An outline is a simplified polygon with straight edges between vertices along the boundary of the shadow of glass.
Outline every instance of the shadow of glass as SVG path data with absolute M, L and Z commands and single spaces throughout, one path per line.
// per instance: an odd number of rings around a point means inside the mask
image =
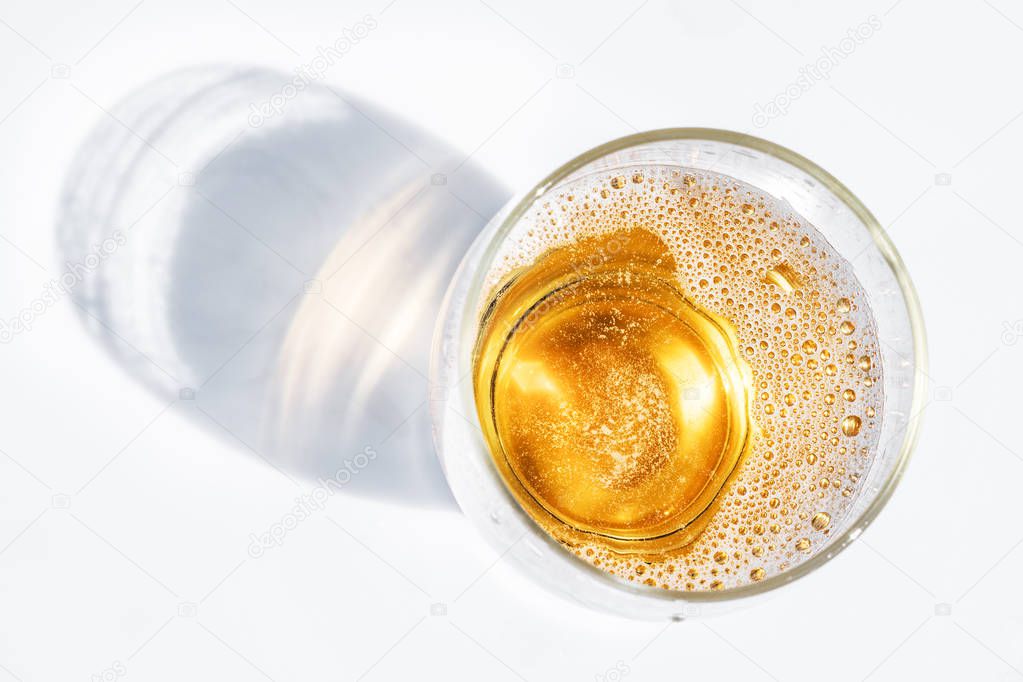
M 454 505 L 432 449 L 429 416 L 428 358 L 435 317 L 448 282 L 472 239 L 507 197 L 507 192 L 482 171 L 415 126 L 319 83 L 296 88 L 293 76 L 266 70 L 211 67 L 171 73 L 136 90 L 107 115 L 78 152 L 67 177 L 57 235 L 64 260 L 81 276 L 71 295 L 97 340 L 133 375 L 167 400 L 191 405 L 197 422 L 267 461 L 289 478 L 333 479 L 347 491 L 419 506 Z

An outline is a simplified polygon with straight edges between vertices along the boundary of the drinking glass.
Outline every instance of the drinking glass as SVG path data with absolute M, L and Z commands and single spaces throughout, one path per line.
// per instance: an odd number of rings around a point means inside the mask
M 640 133 L 606 143 L 572 159 L 507 204 L 485 227 L 464 257 L 449 288 L 439 317 L 433 344 L 430 399 L 435 443 L 448 484 L 465 514 L 508 563 L 540 585 L 590 607 L 641 619 L 673 619 L 709 615 L 755 600 L 819 568 L 856 540 L 889 500 L 905 468 L 916 441 L 925 390 L 926 354 L 924 326 L 915 291 L 898 253 L 875 217 L 844 185 L 813 162 L 779 145 L 745 134 L 714 129 L 680 128 Z M 674 591 L 626 582 L 584 562 L 552 539 L 521 509 L 501 480 L 481 431 L 473 394 L 473 353 L 484 304 L 485 282 L 503 242 L 524 236 L 529 227 L 523 219 L 535 205 L 556 196 L 560 189 L 586 176 L 614 171 L 641 172 L 645 166 L 669 166 L 729 176 L 768 193 L 815 228 L 846 261 L 865 292 L 876 323 L 885 404 L 879 412 L 879 438 L 861 487 L 848 513 L 833 521 L 833 531 L 803 561 L 759 582 L 713 591 Z

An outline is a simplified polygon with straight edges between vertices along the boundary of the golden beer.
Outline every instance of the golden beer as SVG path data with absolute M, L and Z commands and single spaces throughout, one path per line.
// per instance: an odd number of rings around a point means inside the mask
M 876 415 L 881 405 L 876 336 L 865 295 L 848 266 L 818 232 L 776 199 L 729 177 L 664 165 L 591 175 L 562 188 L 524 219 L 529 227 L 507 247 L 490 279 L 477 336 L 472 377 L 477 411 L 493 461 L 510 493 L 535 522 L 572 552 L 618 577 L 670 589 L 716 589 L 758 580 L 795 564 L 828 536 L 834 519 L 847 513 L 876 443 Z

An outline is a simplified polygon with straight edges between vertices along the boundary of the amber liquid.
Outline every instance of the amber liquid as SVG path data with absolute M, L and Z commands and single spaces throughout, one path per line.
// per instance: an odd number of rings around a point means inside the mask
M 874 452 L 882 396 L 875 334 L 865 294 L 846 264 L 819 234 L 774 198 L 731 178 L 661 166 L 581 179 L 534 209 L 496 262 L 482 306 L 472 375 L 477 413 L 494 464 L 509 492 L 536 523 L 578 557 L 616 576 L 668 589 L 703 590 L 755 582 L 798 563 L 827 542 L 833 523 L 849 510 Z
M 591 238 L 552 251 L 510 280 L 485 317 L 479 339 L 476 372 L 477 405 L 488 443 L 507 485 L 530 513 L 556 536 L 567 539 L 576 534 L 597 534 L 621 551 L 648 551 L 684 545 L 702 528 L 723 485 L 738 464 L 746 446 L 749 427 L 748 371 L 738 355 L 735 334 L 727 321 L 697 307 L 676 288 L 674 259 L 657 236 L 639 228 Z

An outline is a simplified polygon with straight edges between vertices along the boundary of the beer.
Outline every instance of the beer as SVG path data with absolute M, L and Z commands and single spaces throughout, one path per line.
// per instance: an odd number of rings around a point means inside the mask
M 494 464 L 510 493 L 537 524 L 574 554 L 621 579 L 677 590 L 719 589 L 764 579 L 810 556 L 848 513 L 876 445 L 882 399 L 876 334 L 866 297 L 849 266 L 813 227 L 771 195 L 726 176 L 669 166 L 643 166 L 588 176 L 558 189 L 524 216 L 504 244 L 488 277 L 474 356 L 473 379 L 477 412 Z

